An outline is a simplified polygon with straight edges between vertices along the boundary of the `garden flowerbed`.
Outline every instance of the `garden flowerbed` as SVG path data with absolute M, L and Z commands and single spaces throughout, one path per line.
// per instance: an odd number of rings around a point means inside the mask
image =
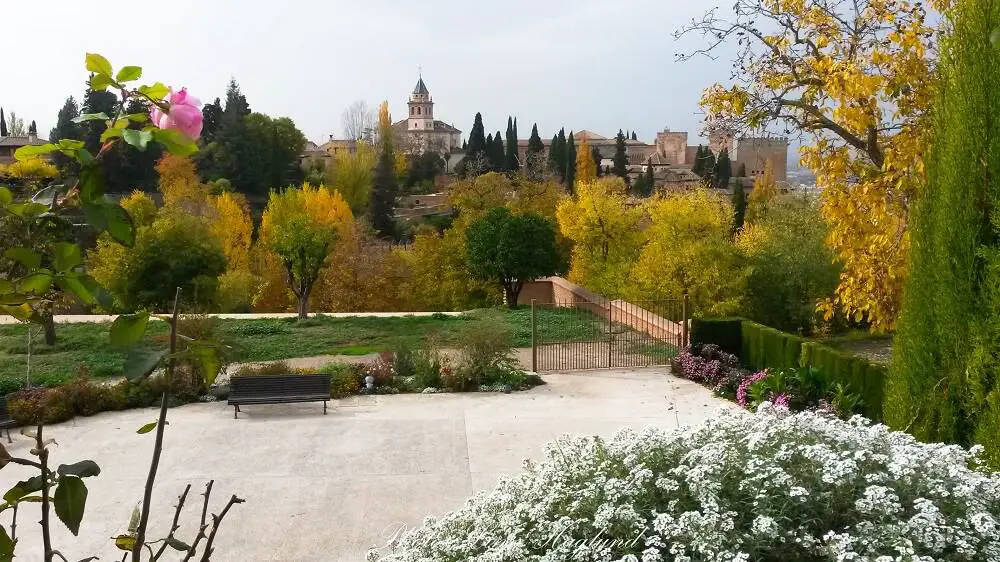
M 919 443 L 912 437 L 856 416 L 849 422 L 815 411 L 795 413 L 764 401 L 754 413 L 734 409 L 695 427 L 665 432 L 650 428 L 638 433 L 626 429 L 608 441 L 597 437 L 563 438 L 548 446 L 544 462 L 527 464 L 522 475 L 502 479 L 494 490 L 474 496 L 461 508 L 403 535 L 386 551 L 370 553 L 368 559 L 381 562 L 444 562 L 475 560 L 498 562 L 537 562 L 562 560 L 636 562 L 716 560 L 721 561 L 1000 561 L 1000 474 L 979 471 L 978 452 L 948 445 Z

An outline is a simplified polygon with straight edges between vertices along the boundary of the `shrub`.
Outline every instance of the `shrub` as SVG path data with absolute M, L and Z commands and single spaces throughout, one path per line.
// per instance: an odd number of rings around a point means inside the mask
M 362 364 L 329 364 L 320 369 L 320 372 L 331 376 L 331 396 L 334 398 L 342 398 L 353 395 L 358 394 L 364 386 L 364 373 L 366 366 Z
M 415 384 L 420 390 L 427 388 L 442 388 L 442 383 L 441 371 L 444 365 L 444 361 L 435 342 L 431 341 L 426 341 L 424 349 L 415 351 L 412 356 Z
M 507 325 L 502 318 L 494 314 L 487 314 L 466 325 L 459 337 L 458 346 L 460 353 L 459 365 L 455 368 L 458 379 L 472 382 L 476 387 L 484 385 L 506 384 L 501 381 L 509 377 L 512 371 L 519 371 L 516 365 Z
M 284 375 L 292 373 L 293 369 L 284 361 L 276 361 L 272 362 L 255 364 L 243 364 L 234 372 L 232 376 L 267 376 Z
M 547 447 L 545 461 L 527 464 L 523 474 L 502 478 L 494 490 L 476 495 L 461 508 L 409 532 L 393 542 L 390 553 L 371 553 L 369 560 L 400 562 L 575 560 L 657 561 L 664 560 L 751 560 L 760 562 L 860 560 L 985 561 L 1000 557 L 1000 475 L 975 471 L 976 455 L 957 446 L 918 443 L 913 437 L 855 417 L 849 423 L 809 411 L 792 415 L 787 409 L 765 406 L 755 414 L 730 410 L 697 426 L 669 431 L 648 428 L 639 433 L 625 429 L 608 441 L 598 437 L 564 437 Z
M 711 343 L 718 346 L 721 350 L 739 357 L 741 355 L 742 335 L 741 318 L 693 318 L 691 324 L 690 342 L 694 346 Z
M 65 421 L 71 419 L 74 414 L 74 407 L 72 398 L 69 392 L 62 388 L 52 388 L 36 387 L 15 392 L 7 397 L 8 410 L 12 419 L 20 425 L 31 426 L 42 424 L 48 425 Z

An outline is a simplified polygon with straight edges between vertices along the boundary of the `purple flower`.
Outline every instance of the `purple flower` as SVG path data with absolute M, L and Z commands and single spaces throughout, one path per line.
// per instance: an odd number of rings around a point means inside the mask
M 755 383 L 767 377 L 768 376 L 767 369 L 751 374 L 742 381 L 740 383 L 737 390 L 737 401 L 742 407 L 747 408 L 749 399 L 748 392 L 749 388 Z

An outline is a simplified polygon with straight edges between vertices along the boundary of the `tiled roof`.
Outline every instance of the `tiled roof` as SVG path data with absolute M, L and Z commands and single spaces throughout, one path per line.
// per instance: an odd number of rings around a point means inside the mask
M 0 138 L 0 146 L 18 147 L 30 145 L 42 145 L 47 143 L 47 140 L 39 138 L 32 140 L 27 136 L 5 136 Z

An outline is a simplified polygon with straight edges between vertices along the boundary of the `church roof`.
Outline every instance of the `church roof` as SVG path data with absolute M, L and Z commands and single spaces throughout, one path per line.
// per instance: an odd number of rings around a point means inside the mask
M 439 120 L 433 120 L 434 126 L 433 130 L 419 129 L 409 129 L 408 124 L 409 123 L 408 119 L 404 119 L 393 123 L 392 127 L 399 132 L 420 134 L 425 132 L 446 133 L 461 133 L 461 131 L 452 125 Z
M 412 93 L 415 94 L 430 94 L 421 76 L 418 79 L 418 81 Z

